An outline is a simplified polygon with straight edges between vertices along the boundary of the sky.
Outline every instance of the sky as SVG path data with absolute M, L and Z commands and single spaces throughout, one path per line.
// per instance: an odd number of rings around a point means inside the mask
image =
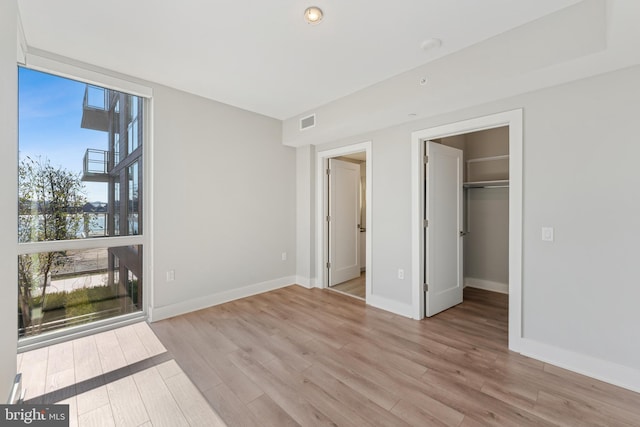
M 48 159 L 52 166 L 66 169 L 75 173 L 82 173 L 83 158 L 87 148 L 108 150 L 108 133 L 81 128 L 83 101 L 86 84 L 33 70 L 19 67 L 19 156 L 21 160 L 27 157 Z M 107 202 L 107 183 L 84 182 L 88 202 Z

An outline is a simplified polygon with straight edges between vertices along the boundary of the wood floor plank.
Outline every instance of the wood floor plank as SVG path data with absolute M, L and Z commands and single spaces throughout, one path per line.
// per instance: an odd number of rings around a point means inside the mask
M 47 368 L 48 358 L 48 347 L 42 348 L 23 353 L 23 359 L 22 364 L 23 368 L 22 385 L 25 392 L 25 400 L 28 400 L 44 394 L 46 385 Z
M 139 391 L 140 396 L 143 402 L 150 420 L 154 427 L 186 427 L 190 426 L 172 394 L 164 381 L 155 367 L 134 374 L 133 379 Z
M 107 384 L 107 389 L 115 423 L 119 426 L 126 426 L 139 425 L 150 420 L 133 378 L 129 376 L 122 379 Z
M 420 425 L 427 425 L 435 427 L 459 426 L 465 416 L 441 404 L 446 409 L 440 413 L 439 408 L 418 405 L 401 399 L 393 408 L 391 412 L 401 418 L 409 425 L 415 426 Z
M 152 324 L 152 328 L 171 355 L 196 384 L 204 378 L 215 378 L 219 381 L 201 392 L 228 425 L 380 425 L 511 426 L 640 425 L 640 395 L 513 353 L 508 350 L 508 296 L 476 289 L 465 289 L 464 303 L 431 318 L 417 321 L 367 306 L 361 301 L 332 291 L 291 286 Z
M 347 281 L 336 285 L 330 288 L 359 298 L 364 299 L 366 295 L 366 273 L 363 272 L 359 277 Z
M 287 413 L 301 425 L 324 425 L 331 426 L 336 424 L 313 404 L 300 395 L 296 389 L 292 387 L 280 377 L 275 375 L 263 366 L 250 358 L 252 357 L 241 351 L 230 353 L 231 361 L 251 378 L 256 383 L 281 407 L 287 411 Z M 228 424 L 229 420 L 225 419 Z
M 384 408 L 378 405 L 356 390 L 352 388 L 349 384 L 344 383 L 319 367 L 314 365 L 303 372 L 305 378 L 342 404 L 349 408 L 357 410 L 359 414 L 366 414 L 366 423 L 376 426 L 402 426 L 407 425 L 403 420 Z
M 222 427 L 226 425 L 216 412 L 214 412 L 206 400 L 184 373 L 181 373 L 164 380 L 169 390 L 173 396 L 181 411 L 190 426 L 199 426 Z
M 150 356 L 135 330 L 132 328 L 120 328 L 115 330 L 115 334 L 126 362 L 129 365 L 136 363 L 149 357 Z
M 190 339 L 194 336 L 188 331 L 194 329 L 188 322 L 184 321 L 181 329 L 177 325 L 178 319 L 174 318 L 166 322 L 160 322 L 154 326 L 154 330 L 165 346 L 165 347 L 175 349 L 182 349 L 180 358 L 175 358 L 179 366 L 185 372 L 198 388 L 202 392 L 223 382 L 220 378 L 203 357 L 208 352 L 205 350 L 196 350 L 195 348 L 200 340 L 196 338 Z M 173 354 L 177 353 L 174 349 Z
M 79 423 L 78 424 L 78 420 L 77 403 L 76 405 L 77 400 L 75 396 L 73 396 L 68 398 L 54 403 L 59 404 L 69 405 L 69 427 L 78 427 Z
M 78 414 L 81 415 L 95 410 L 110 403 L 109 397 L 106 386 L 102 386 L 76 395 L 77 409 Z
M 94 335 L 103 373 L 108 373 L 127 366 L 127 362 L 115 332 L 113 330 Z
M 88 413 L 84 414 L 78 416 L 78 425 L 85 427 L 114 427 L 116 426 L 111 409 L 109 405 L 105 405 Z
M 266 394 L 263 394 L 251 402 L 247 406 L 256 418 L 266 427 L 292 427 L 299 426 L 301 425 L 288 415 L 288 413 L 279 406 Z
M 148 357 L 150 357 L 166 352 L 166 349 L 150 328 L 147 322 L 139 322 L 131 326 L 136 333 L 140 342 L 141 342 L 147 351 Z
M 217 385 L 204 391 L 203 394 L 211 406 L 216 412 L 225 422 L 230 427 L 244 427 L 261 426 L 262 421 L 253 414 L 237 397 L 227 386 L 224 382 Z
M 79 382 L 91 379 L 102 375 L 103 373 L 100 357 L 94 336 L 88 336 L 74 340 L 73 345 L 74 363 L 76 382 Z

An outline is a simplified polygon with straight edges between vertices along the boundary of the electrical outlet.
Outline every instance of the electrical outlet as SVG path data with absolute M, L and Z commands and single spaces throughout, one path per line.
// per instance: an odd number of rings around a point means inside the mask
M 398 279 L 399 279 L 403 280 L 404 278 L 404 270 L 402 269 L 398 269 Z
M 175 270 L 170 270 L 166 272 L 166 280 L 167 282 L 171 282 L 175 280 Z
M 281 257 L 282 261 L 286 261 L 287 259 L 287 252 L 282 252 Z

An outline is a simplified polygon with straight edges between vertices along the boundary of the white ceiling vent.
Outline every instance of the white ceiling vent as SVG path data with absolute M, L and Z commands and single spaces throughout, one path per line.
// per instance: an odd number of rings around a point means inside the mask
M 306 117 L 300 119 L 300 131 L 305 130 L 316 126 L 316 114 L 313 114 Z

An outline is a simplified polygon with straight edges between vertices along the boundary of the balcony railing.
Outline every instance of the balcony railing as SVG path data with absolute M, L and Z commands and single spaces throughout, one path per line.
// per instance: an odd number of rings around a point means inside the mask
M 82 128 L 104 131 L 109 131 L 109 97 L 110 91 L 107 89 L 89 85 L 86 85 L 83 101 L 83 111 L 81 125 Z
M 104 150 L 92 149 L 87 149 L 84 156 L 83 163 L 83 172 L 82 179 L 83 181 L 102 182 L 106 182 L 108 179 L 108 170 L 109 152 Z

